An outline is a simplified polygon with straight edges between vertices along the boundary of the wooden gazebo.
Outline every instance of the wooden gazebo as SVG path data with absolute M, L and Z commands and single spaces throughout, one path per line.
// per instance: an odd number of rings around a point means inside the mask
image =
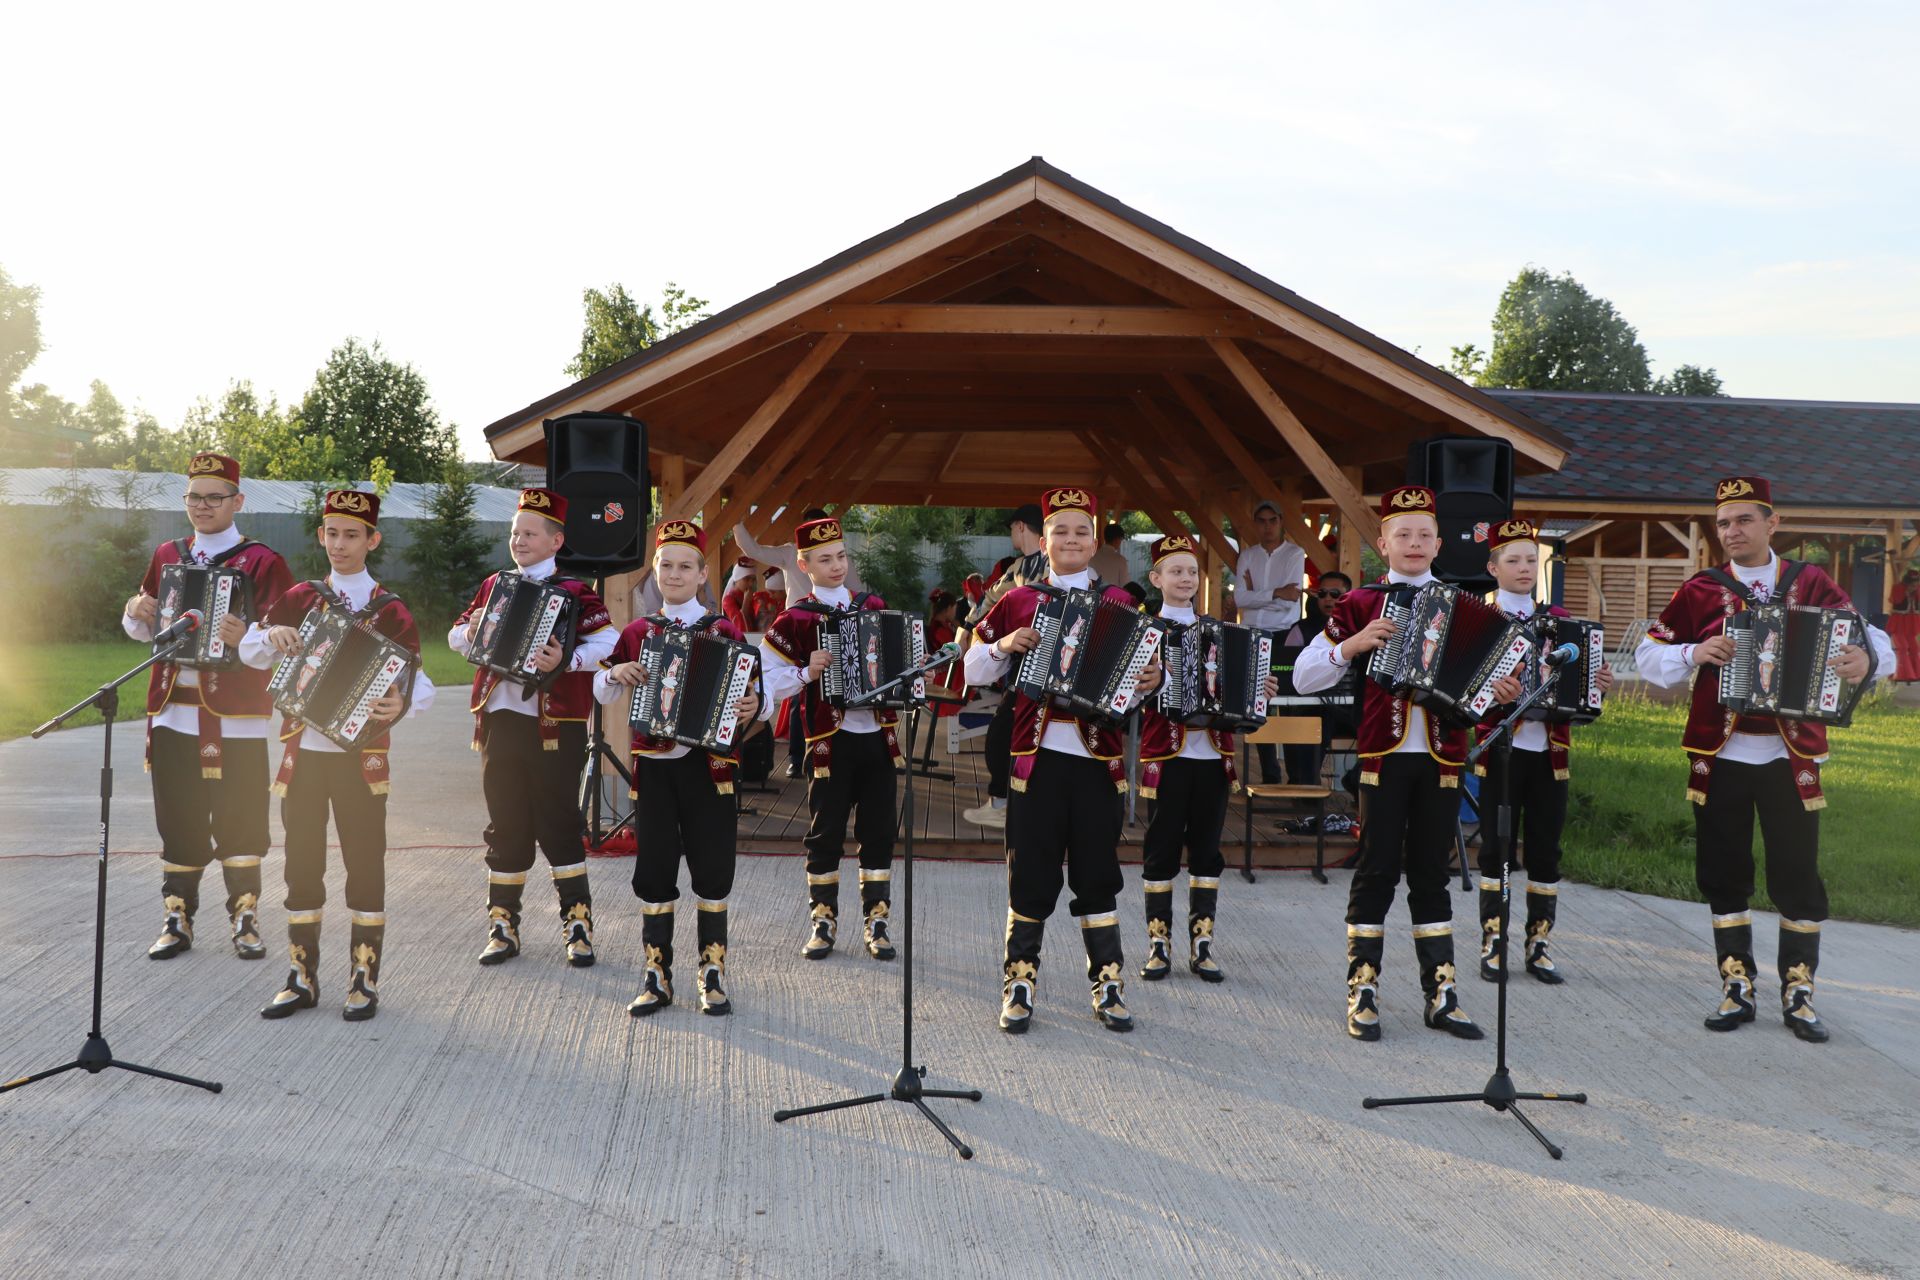
M 543 420 L 582 410 L 628 413 L 647 421 L 660 518 L 697 518 L 717 532 L 741 522 L 763 537 L 783 505 L 910 504 L 1017 507 L 1055 483 L 1089 487 L 1105 509 L 1141 509 L 1162 527 L 1195 533 L 1209 570 L 1233 563 L 1228 527 L 1246 528 L 1259 498 L 1278 502 L 1290 536 L 1321 566 L 1353 572 L 1379 530 L 1369 495 L 1403 479 L 1409 445 L 1437 435 L 1481 435 L 1510 441 L 1521 473 L 1559 468 L 1568 446 L 1559 434 L 1242 265 L 1036 158 L 490 425 L 485 434 L 499 458 L 544 463 Z M 615 582 L 607 593 L 619 617 L 629 593 Z M 717 583 L 731 551 L 710 558 Z M 1335 551 L 1316 536 L 1323 522 L 1334 533 Z

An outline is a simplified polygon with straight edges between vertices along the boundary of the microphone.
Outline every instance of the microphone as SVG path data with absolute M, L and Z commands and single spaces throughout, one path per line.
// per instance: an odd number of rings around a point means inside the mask
M 152 643 L 156 645 L 168 644 L 199 629 L 205 622 L 205 615 L 199 609 L 189 609 L 179 616 L 176 621 L 155 636 Z
M 1544 656 L 1543 661 L 1547 666 L 1554 667 L 1563 666 L 1576 662 L 1581 656 L 1581 651 L 1576 644 L 1570 642 L 1559 645 Z

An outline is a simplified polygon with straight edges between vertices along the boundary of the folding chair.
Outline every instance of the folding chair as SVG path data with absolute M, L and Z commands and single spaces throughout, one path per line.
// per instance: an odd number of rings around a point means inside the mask
M 1256 800 L 1314 801 L 1316 818 L 1316 859 L 1312 874 L 1320 884 L 1328 883 L 1324 870 L 1326 810 L 1331 788 L 1318 784 L 1271 784 L 1243 781 L 1245 800 L 1242 877 L 1250 883 L 1255 881 L 1252 865 L 1252 840 Z M 1250 779 L 1251 748 L 1263 744 L 1288 745 L 1320 745 L 1322 735 L 1322 721 L 1316 716 L 1270 717 L 1261 727 L 1241 737 L 1240 777 Z

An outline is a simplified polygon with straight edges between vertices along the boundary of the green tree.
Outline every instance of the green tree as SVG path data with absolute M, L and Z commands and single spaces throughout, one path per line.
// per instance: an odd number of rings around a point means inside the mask
M 441 421 L 431 403 L 425 379 L 414 367 L 388 359 L 377 341 L 368 344 L 351 337 L 331 353 L 302 402 L 297 415 L 297 433 L 313 437 L 335 452 L 332 473 L 360 477 L 368 476 L 373 459 L 384 456 L 396 480 L 404 482 L 433 482 L 439 478 L 447 461 L 457 456 L 454 427 Z
M 963 578 L 980 567 L 972 564 L 964 542 L 967 530 L 966 510 L 954 508 L 901 506 L 858 508 L 858 526 L 867 533 L 870 541 L 857 560 L 860 576 L 869 589 L 883 597 L 889 606 L 924 612 L 929 588 L 938 585 L 957 593 Z M 932 556 L 925 554 L 923 544 L 931 544 Z
M 190 408 L 168 460 L 181 463 L 165 469 L 184 470 L 184 458 L 199 450 L 212 450 L 232 456 L 241 464 L 242 475 L 270 479 L 320 481 L 355 472 L 332 434 L 309 429 L 294 413 L 283 409 L 274 398 L 261 399 L 248 380 L 235 380 L 215 403 L 203 397 Z
M 1682 364 L 1671 373 L 1655 380 L 1652 390 L 1663 395 L 1712 397 L 1725 395 L 1721 378 L 1714 369 Z
M 590 287 L 583 291 L 585 318 L 579 349 L 574 359 L 565 368 L 566 375 L 577 380 L 587 378 L 632 356 L 668 336 L 707 318 L 707 301 L 693 297 L 671 281 L 665 284 L 657 313 L 652 303 L 640 304 L 617 282 L 604 291 Z
M 1503 290 L 1493 318 L 1491 351 L 1481 352 L 1472 342 L 1451 348 L 1448 371 L 1482 386 L 1537 390 L 1679 394 L 1723 394 L 1715 371 L 1684 365 L 1667 378 L 1656 380 L 1651 376 L 1647 353 L 1634 328 L 1607 299 L 1594 295 L 1568 273 L 1555 276 L 1529 264 Z
M 15 282 L 0 266 L 0 425 L 4 425 L 10 416 L 14 388 L 43 349 L 38 313 L 40 290 L 36 287 Z
M 449 624 L 467 603 L 472 592 L 492 568 L 493 545 L 481 530 L 474 514 L 478 489 L 466 464 L 449 463 L 427 503 L 432 518 L 422 522 L 404 553 L 411 572 L 407 597 L 419 615 L 435 624 Z

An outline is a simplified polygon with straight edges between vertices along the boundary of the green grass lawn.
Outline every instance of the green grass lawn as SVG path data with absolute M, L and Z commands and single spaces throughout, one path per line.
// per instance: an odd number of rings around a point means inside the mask
M 1609 698 L 1603 718 L 1574 732 L 1570 813 L 1564 840 L 1564 874 L 1581 882 L 1697 901 L 1693 867 L 1693 817 L 1685 793 L 1688 775 L 1680 741 L 1686 708 L 1680 704 L 1659 704 L 1633 693 Z M 1821 774 L 1828 805 L 1820 814 L 1820 862 L 1835 917 L 1920 927 L 1920 793 L 1911 766 L 1920 759 L 1920 708 L 1895 706 L 1882 696 L 1858 711 L 1851 727 L 1830 731 L 1831 758 Z M 1756 833 L 1756 908 L 1773 909 L 1764 889 L 1764 856 Z
M 26 735 L 34 727 L 80 699 L 103 682 L 140 662 L 147 655 L 146 647 L 129 640 L 26 646 L 16 641 L 0 641 L 0 741 Z M 463 688 L 471 682 L 473 667 L 450 651 L 440 637 L 428 636 L 422 650 L 428 674 L 439 688 Z M 137 718 L 144 705 L 146 678 L 144 674 L 122 688 L 121 719 Z M 100 717 L 90 710 L 69 724 L 98 724 Z

